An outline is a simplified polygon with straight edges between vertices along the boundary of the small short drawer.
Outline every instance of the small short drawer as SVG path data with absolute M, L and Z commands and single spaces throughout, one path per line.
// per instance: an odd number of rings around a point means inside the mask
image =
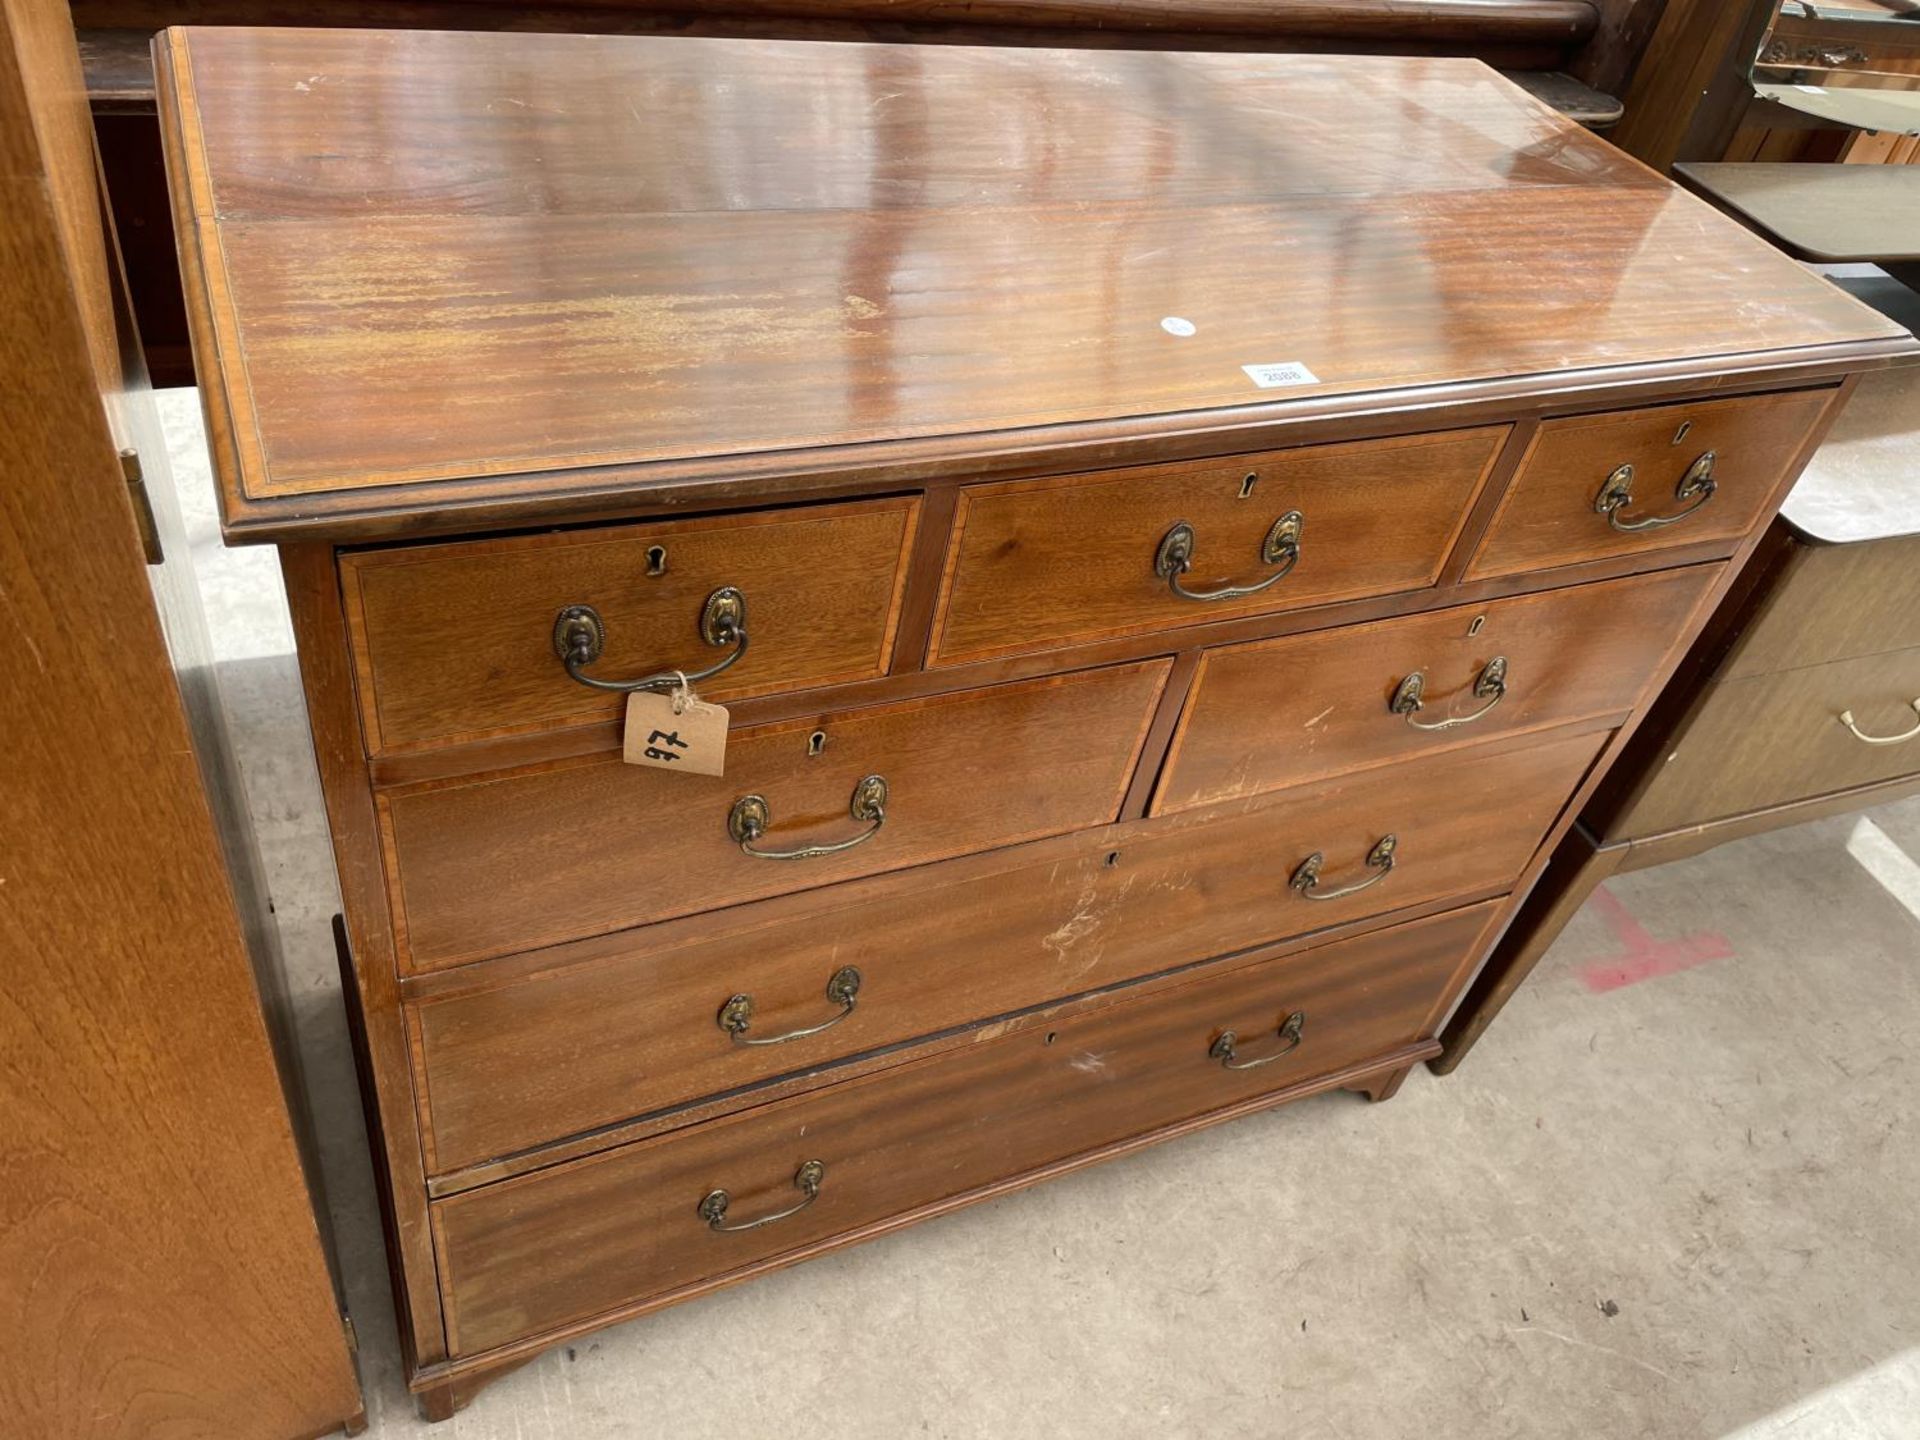
M 596 934 L 1109 822 L 1115 819 L 1169 667 L 1159 659 L 740 730 L 728 740 L 725 777 L 675 774 L 600 756 L 397 788 L 378 797 L 400 950 L 407 968 L 426 969 Z
M 1311 782 L 1319 777 L 1631 708 L 1675 645 L 1722 566 L 1683 569 L 1209 651 L 1201 664 L 1154 799 L 1157 814 Z
M 944 665 L 1433 585 L 1508 430 L 1505 426 L 1412 437 L 1309 447 L 1222 460 L 970 487 L 961 493 L 928 664 Z
M 1637 838 L 1920 773 L 1920 648 L 1714 683 L 1689 718 L 1645 789 L 1612 829 Z
M 1071 854 L 1051 845 L 1036 859 L 1014 851 L 789 897 L 732 917 L 703 917 L 700 933 L 662 939 L 659 927 L 546 952 L 539 975 L 501 986 L 476 967 L 472 990 L 419 1003 L 413 1011 L 430 1169 L 439 1174 L 785 1074 L 1176 967 L 1401 908 L 1498 893 L 1513 886 L 1605 738 L 1590 734 L 1556 737 L 1517 750 L 1457 752 L 1305 788 L 1229 815 L 1179 817 L 1142 827 L 1124 839 L 1098 834 Z M 1395 864 L 1386 875 L 1365 861 L 1386 835 L 1395 837 Z M 1321 877 L 1312 900 L 1292 880 L 1317 852 Z M 1365 879 L 1376 883 L 1331 902 L 1318 896 Z
M 1430 1035 L 1478 953 L 1497 906 L 1488 903 L 1281 959 L 1222 971 L 1070 1017 L 1045 1018 L 994 1039 L 437 1202 L 432 1208 L 449 1343 L 455 1355 L 469 1355 L 728 1275 L 1183 1121 L 1392 1055 Z
M 1712 543 L 1730 550 L 1771 508 L 1781 483 L 1836 391 L 1828 388 L 1549 420 L 1539 427 L 1464 577 L 1471 581 L 1680 546 Z
M 903 498 L 810 508 L 602 527 L 582 531 L 344 553 L 339 562 L 369 752 L 376 754 L 611 718 L 624 698 L 570 675 L 568 657 L 583 678 L 618 683 L 677 670 L 698 676 L 703 697 L 719 700 L 875 678 L 887 671 L 919 502 Z

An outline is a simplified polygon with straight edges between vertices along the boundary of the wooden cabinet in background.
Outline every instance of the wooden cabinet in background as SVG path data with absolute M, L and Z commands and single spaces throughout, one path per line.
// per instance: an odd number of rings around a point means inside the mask
M 1920 370 L 1904 369 L 1868 376 L 1657 704 L 1558 848 L 1551 864 L 1449 1026 L 1441 1071 L 1459 1064 L 1594 889 L 1610 876 L 1685 858 L 1732 839 L 1891 801 L 1920 790 L 1920 423 Z
M 247 894 L 244 848 L 222 845 L 226 777 L 208 739 L 210 689 L 198 612 L 178 604 L 185 545 L 158 496 L 161 522 L 143 536 L 128 476 L 163 488 L 167 451 L 125 321 L 111 236 L 102 231 L 85 97 L 65 5 L 46 0 L 0 2 L 0 602 L 0 1430 L 11 1440 L 293 1440 L 365 1426 L 354 1363 L 296 1136 L 291 1053 L 277 1050 L 262 1003 L 276 999 L 276 976 L 249 947 L 270 924 L 263 895 Z M 169 557 L 149 574 L 154 543 Z
M 486 1381 L 566 1338 L 1139 1145 L 1334 1087 L 1385 1098 L 1425 1058 L 1449 1012 L 1863 370 L 1915 354 L 1914 340 L 1470 60 L 1100 54 L 679 40 L 179 30 L 157 52 L 176 213 L 229 539 L 280 542 L 333 832 L 412 1383 L 429 1415 L 446 1416 Z M 625 766 L 606 679 L 664 688 L 739 651 L 703 625 L 715 586 L 745 593 L 747 649 L 709 681 L 733 712 L 723 777 Z M 793 76 L 835 122 L 794 128 Z M 607 623 L 602 659 L 574 611 L 587 604 Z M 725 152 L 727 185 L 680 159 Z M 321 103 L 282 80 L 327 74 Z

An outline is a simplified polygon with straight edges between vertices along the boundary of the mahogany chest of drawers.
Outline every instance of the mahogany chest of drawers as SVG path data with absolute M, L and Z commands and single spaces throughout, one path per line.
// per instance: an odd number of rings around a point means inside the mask
M 1148 1142 L 1328 1088 L 1387 1096 L 1421 1060 L 1548 852 L 1716 601 L 1860 371 L 1911 354 L 1912 339 L 1471 61 L 990 50 L 522 35 L 182 30 L 156 46 L 177 224 L 229 539 L 280 543 L 343 887 L 347 949 L 411 1379 L 430 1415 L 561 1339 Z M 731 711 L 721 776 L 623 763 L 626 694 L 679 687 Z

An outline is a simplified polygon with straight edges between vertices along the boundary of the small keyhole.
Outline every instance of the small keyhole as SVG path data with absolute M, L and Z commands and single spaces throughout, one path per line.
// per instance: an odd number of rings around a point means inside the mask
M 1259 478 L 1257 472 L 1249 472 L 1242 479 L 1239 491 L 1238 498 L 1243 499 L 1249 498 Z
M 1120 857 L 1118 851 L 1108 853 L 1104 864 L 1108 868 L 1112 868 L 1116 867 Z
M 815 730 L 810 736 L 808 742 L 808 756 L 817 756 L 822 753 L 827 738 L 824 730 Z
M 647 575 L 652 576 L 665 575 L 667 568 L 667 556 L 666 547 L 659 545 L 655 545 L 648 548 L 646 553 L 647 559 Z
M 1482 614 L 1474 618 L 1467 633 L 1468 639 L 1477 636 L 1484 627 L 1486 616 Z
M 1679 445 L 1691 431 L 1692 423 L 1690 420 L 1682 422 L 1671 441 L 1672 445 Z
M 1055 1043 L 1057 1036 L 1057 1032 L 1049 1031 L 1044 1038 L 1044 1044 L 1050 1046 Z

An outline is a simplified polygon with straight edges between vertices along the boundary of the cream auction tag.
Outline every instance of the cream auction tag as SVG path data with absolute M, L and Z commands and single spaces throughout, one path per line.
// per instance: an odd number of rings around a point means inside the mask
M 671 692 L 635 691 L 628 696 L 622 757 L 626 763 L 717 777 L 723 774 L 730 713 L 725 707 L 701 701 L 685 684 Z

